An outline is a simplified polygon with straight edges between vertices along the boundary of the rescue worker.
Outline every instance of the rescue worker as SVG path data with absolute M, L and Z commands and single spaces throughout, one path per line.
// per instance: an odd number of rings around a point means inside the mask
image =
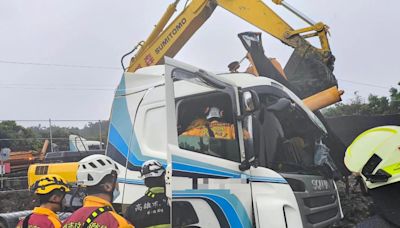
M 79 166 L 77 176 L 77 183 L 85 188 L 88 195 L 84 198 L 83 207 L 74 212 L 68 219 L 63 222 L 63 227 L 66 228 L 80 227 L 78 228 L 95 227 L 109 228 L 124 227 L 122 228 L 134 227 L 116 212 L 111 204 L 111 202 L 117 198 L 119 194 L 119 190 L 117 181 L 117 177 L 120 172 L 116 163 L 110 158 L 104 155 L 91 155 L 79 161 Z
M 182 133 L 182 135 L 187 136 L 207 136 L 212 137 L 218 139 L 222 139 L 231 140 L 235 139 L 235 129 L 233 124 L 223 122 L 223 117 L 224 111 L 219 108 L 215 106 L 207 108 L 205 112 L 206 114 L 206 120 L 202 119 L 198 119 L 192 122 L 185 132 Z
M 154 227 L 158 228 L 171 227 L 170 222 L 170 207 L 168 203 L 168 199 L 165 192 L 165 170 L 159 161 L 155 160 L 149 160 L 142 164 L 141 174 L 144 179 L 144 182 L 148 189 L 143 197 L 142 197 L 133 203 L 128 207 L 127 212 L 125 216 L 131 223 L 135 224 L 135 228 L 149 228 Z
M 362 180 L 367 190 L 367 192 L 372 198 L 376 207 L 376 215 L 358 224 L 357 228 L 376 228 L 374 227 L 385 228 L 400 227 L 400 161 L 400 126 L 383 126 L 368 130 L 357 137 L 349 147 L 346 152 L 344 161 L 347 168 L 355 174 L 361 176 Z
M 62 210 L 63 206 L 63 200 L 67 191 L 68 193 L 70 190 L 64 179 L 57 175 L 47 175 L 40 179 L 35 182 L 31 189 L 39 197 L 40 207 L 35 207 L 31 214 L 26 217 L 17 224 L 17 228 L 38 227 L 61 228 L 61 223 L 56 213 L 57 212 Z

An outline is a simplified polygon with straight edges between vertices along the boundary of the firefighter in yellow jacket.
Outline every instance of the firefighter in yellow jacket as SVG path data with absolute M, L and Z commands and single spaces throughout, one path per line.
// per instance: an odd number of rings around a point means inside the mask
M 56 213 L 62 209 L 63 205 L 63 200 L 66 193 L 70 191 L 70 190 L 65 180 L 61 177 L 57 175 L 47 175 L 36 181 L 34 185 L 31 188 L 34 193 L 39 196 L 40 203 L 40 207 L 35 207 L 31 214 L 26 217 L 18 223 L 17 228 L 34 227 L 40 227 L 59 228 L 61 227 L 61 223 Z
M 212 137 L 218 139 L 232 140 L 235 139 L 235 128 L 233 124 L 229 123 L 223 122 L 223 110 L 215 106 L 209 107 L 206 111 L 207 115 L 205 119 L 200 118 L 193 121 L 186 130 L 186 131 L 181 134 L 184 136 L 201 136 L 199 137 L 205 136 Z

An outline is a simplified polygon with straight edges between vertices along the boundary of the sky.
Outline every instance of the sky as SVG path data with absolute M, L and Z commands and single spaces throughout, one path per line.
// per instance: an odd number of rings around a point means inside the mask
M 103 120 L 109 118 L 114 91 L 117 86 L 122 74 L 120 63 L 121 56 L 132 49 L 139 41 L 145 40 L 167 7 L 174 0 L 121 0 L 117 1 L 97 0 L 71 1 L 63 0 L 0 0 L 0 120 L 48 120 Z M 366 98 L 370 93 L 387 97 L 389 89 L 400 81 L 400 65 L 398 61 L 400 32 L 397 28 L 400 21 L 400 15 L 397 11 L 400 7 L 400 1 L 396 0 L 379 1 L 375 0 L 290 0 L 289 3 L 315 21 L 322 21 L 330 27 L 330 42 L 332 51 L 336 58 L 334 73 L 338 79 L 340 89 L 345 90 L 344 102 L 348 102 L 356 92 Z M 179 60 L 204 69 L 217 72 L 226 72 L 228 63 L 242 58 L 246 52 L 237 36 L 239 32 L 260 30 L 218 7 L 212 16 L 192 37 L 175 58 Z M 268 55 L 276 58 L 284 65 L 289 57 L 292 49 L 264 32 L 263 37 L 263 46 Z M 273 9 L 295 28 L 305 27 L 304 23 L 282 7 L 274 5 L 271 1 L 263 1 Z M 186 1 L 181 0 L 180 10 Z M 25 123 L 37 123 L 29 121 Z

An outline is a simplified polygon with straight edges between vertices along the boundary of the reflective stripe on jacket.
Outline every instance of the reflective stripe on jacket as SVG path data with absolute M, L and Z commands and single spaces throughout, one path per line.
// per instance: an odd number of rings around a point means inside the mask
M 119 227 L 126 228 L 133 228 L 133 226 L 126 221 L 123 217 L 116 213 L 111 204 L 107 201 L 98 197 L 92 196 L 87 196 L 84 200 L 83 207 L 74 212 L 68 219 L 63 222 L 63 228 L 75 228 L 82 227 L 85 222 L 91 215 L 95 210 L 99 208 L 108 206 L 112 208 L 112 210 L 104 213 L 95 218 L 90 227 L 113 228 Z

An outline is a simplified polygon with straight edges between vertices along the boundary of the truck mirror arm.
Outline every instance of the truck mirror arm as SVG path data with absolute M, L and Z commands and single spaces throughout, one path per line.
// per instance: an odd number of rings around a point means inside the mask
M 257 168 L 258 166 L 258 159 L 255 157 L 250 158 L 252 159 L 246 159 L 239 165 L 239 169 L 240 171 L 244 171 L 248 170 L 252 167 Z

